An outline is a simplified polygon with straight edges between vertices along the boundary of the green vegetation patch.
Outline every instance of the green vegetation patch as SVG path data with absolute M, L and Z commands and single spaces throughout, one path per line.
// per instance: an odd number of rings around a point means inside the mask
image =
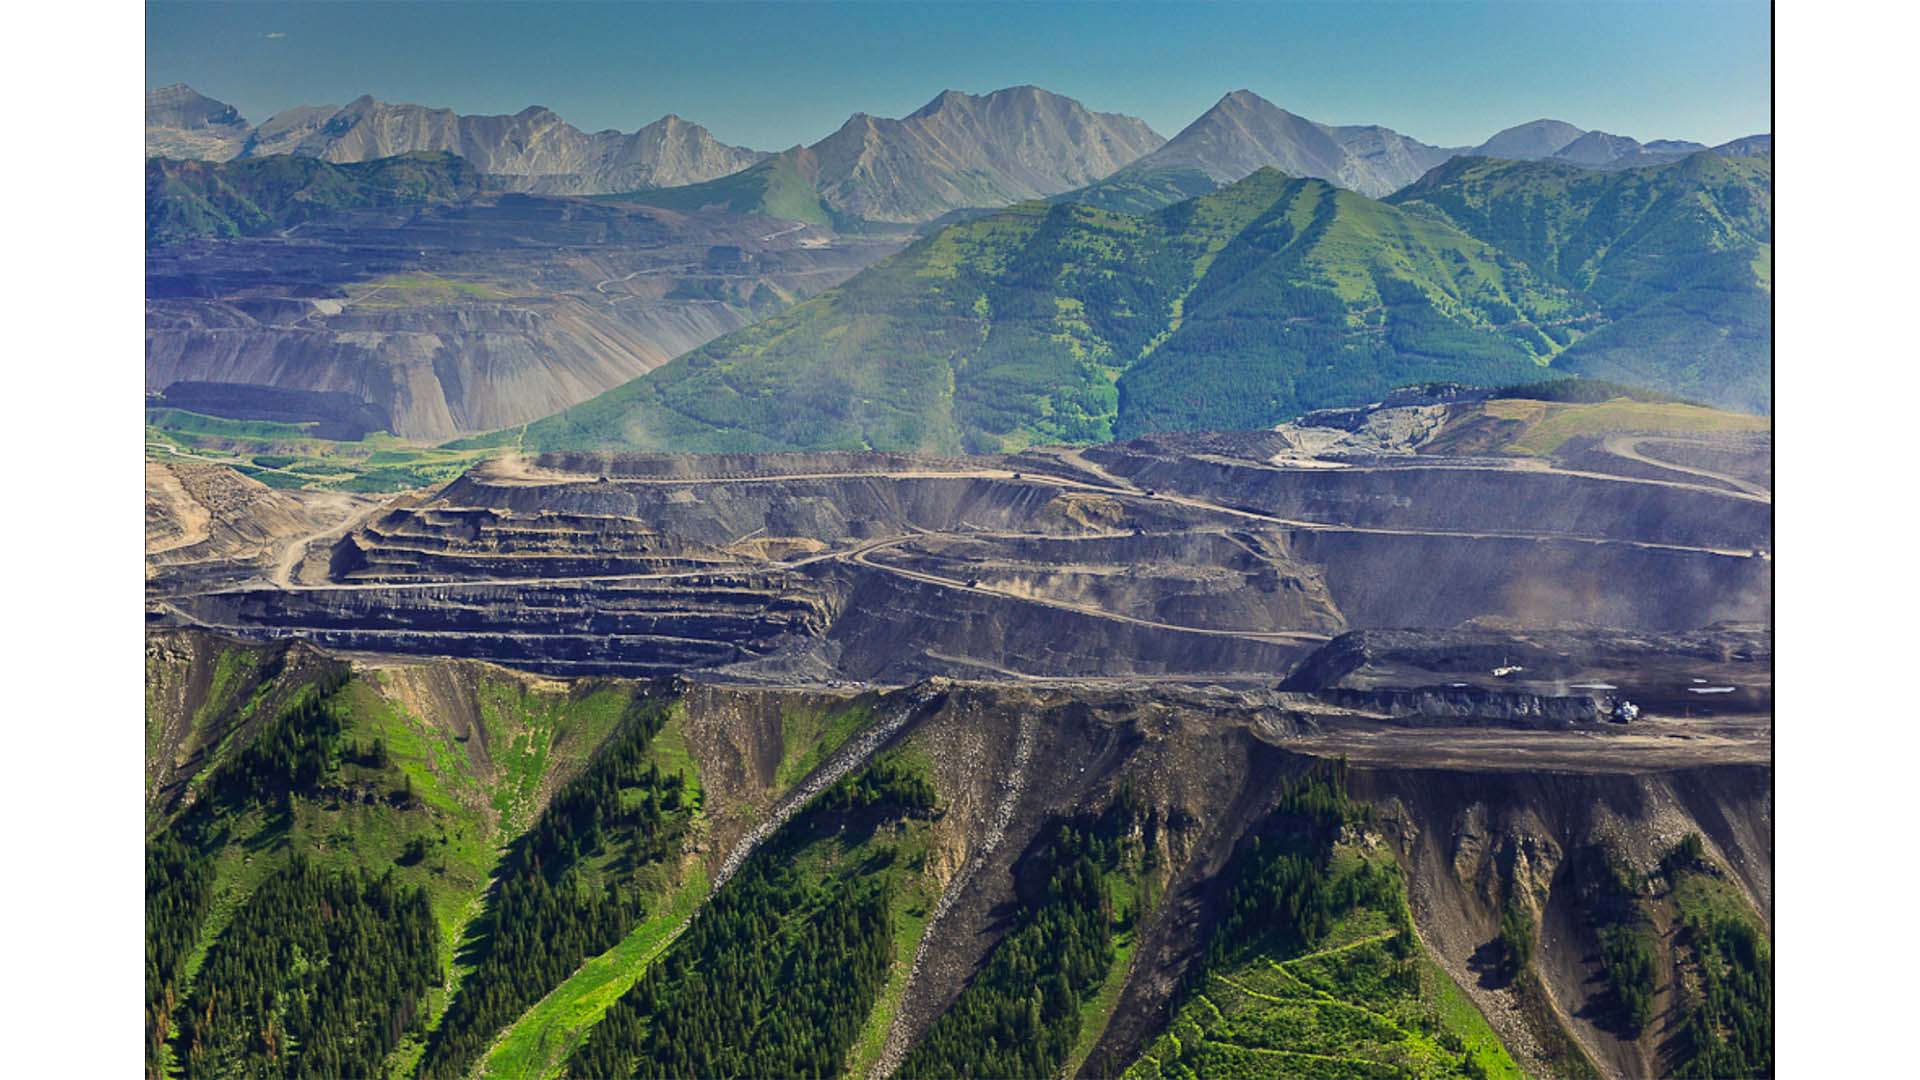
M 827 789 L 763 845 L 694 917 L 687 930 L 606 1014 L 567 1066 L 573 1076 L 825 1076 L 841 1070 L 897 959 L 894 897 L 906 878 L 923 870 L 925 821 L 934 810 L 935 794 L 923 765 L 908 756 L 888 755 Z
M 782 716 L 783 758 L 776 772 L 775 790 L 784 790 L 803 779 L 853 735 L 866 726 L 871 720 L 871 706 L 863 699 L 837 706 L 795 707 L 786 709 Z
M 1655 989 L 1660 977 L 1661 949 L 1648 898 L 1649 882 L 1635 870 L 1622 851 L 1611 842 L 1587 846 L 1575 854 L 1580 903 L 1598 941 L 1603 973 L 1608 991 L 1608 1006 L 1615 1022 L 1626 1036 L 1637 1038 L 1652 1018 Z
M 469 162 L 451 153 L 417 152 L 369 161 L 337 164 L 306 156 L 283 155 L 238 159 L 222 163 L 148 158 L 145 179 L 146 242 L 151 247 L 202 239 L 268 234 L 341 210 L 447 202 L 470 197 L 484 189 L 484 176 Z
M 519 429 L 508 431 L 495 447 L 458 449 L 415 445 L 383 431 L 352 442 L 315 437 L 316 423 L 299 424 L 214 417 L 174 408 L 148 408 L 145 432 L 148 460 L 166 462 L 195 461 L 226 465 L 273 488 L 335 490 L 376 495 L 444 484 L 512 442 Z
M 1055 1075 L 1073 1053 L 1085 1054 L 1081 1036 L 1089 1021 L 1101 1022 L 1109 973 L 1116 962 L 1115 923 L 1131 928 L 1140 911 L 1133 871 L 1142 867 L 1152 840 L 1141 840 L 1142 815 L 1132 799 L 1122 797 L 1097 818 L 1072 820 L 1058 825 L 1015 871 L 1020 907 L 1012 927 L 994 947 L 980 971 L 904 1059 L 895 1075 L 906 1080 L 923 1077 L 1034 1077 Z
M 1763 1077 L 1773 1076 L 1773 963 L 1771 942 L 1742 895 L 1724 875 L 1724 871 L 1705 857 L 1701 840 L 1696 833 L 1686 838 L 1665 861 L 1677 923 L 1676 972 L 1681 987 L 1682 1034 L 1687 1046 L 1686 1057 L 1676 1069 L 1676 1076 L 1696 1078 Z
M 1129 1078 L 1184 1077 L 1519 1077 L 1523 1075 L 1471 1002 L 1425 953 L 1412 926 L 1398 865 L 1388 851 L 1342 840 L 1367 822 L 1369 810 L 1345 797 L 1344 766 L 1323 766 L 1288 782 L 1273 811 L 1250 836 L 1201 972 L 1167 1029 L 1126 1073 Z
M 1763 432 L 1771 429 L 1770 418 L 1727 412 L 1679 402 L 1646 402 L 1621 399 L 1595 403 L 1568 404 L 1530 400 L 1494 399 L 1479 406 L 1485 416 L 1525 424 L 1524 430 L 1508 447 L 1508 452 L 1548 457 L 1574 437 L 1626 431 L 1665 432 Z
M 382 1071 L 385 1058 L 418 1017 L 427 989 L 440 975 L 439 936 L 425 890 L 397 885 L 391 870 L 377 878 L 360 871 L 330 874 L 298 854 L 254 892 L 207 956 L 195 994 L 180 1015 L 179 1054 L 188 1076 L 236 1075 L 374 1076 Z
M 708 881 L 696 862 L 660 907 L 613 948 L 593 958 L 518 1019 L 481 1063 L 480 1076 L 502 1080 L 558 1077 L 568 1057 L 578 1049 L 588 1032 L 663 952 L 675 942 L 708 893 Z
M 688 800 L 685 776 L 663 771 L 647 750 L 669 715 L 667 704 L 635 696 L 624 701 L 616 729 L 584 769 L 557 792 L 528 832 L 515 841 L 503 862 L 469 945 L 478 957 L 426 1047 L 419 1074 L 428 1077 L 459 1077 L 489 1048 L 495 1035 L 574 973 L 584 959 L 609 951 L 647 918 L 647 898 L 666 892 L 679 859 L 681 840 L 697 808 Z M 550 745 L 537 726 L 496 751 L 496 758 L 525 759 L 530 777 Z M 511 821 L 519 799 L 531 797 L 532 780 L 503 785 L 502 818 Z
M 148 1073 L 161 1077 L 182 1063 L 193 1073 L 356 1075 L 416 1039 L 435 1010 L 456 923 L 483 886 L 494 857 L 486 826 L 454 800 L 423 800 L 412 777 L 432 777 L 387 743 L 391 717 L 367 706 L 379 700 L 340 665 L 284 673 L 251 650 L 228 649 L 216 654 L 212 700 L 228 728 L 197 778 L 189 808 L 160 822 L 148 845 Z M 271 951 L 296 947 L 292 960 Z

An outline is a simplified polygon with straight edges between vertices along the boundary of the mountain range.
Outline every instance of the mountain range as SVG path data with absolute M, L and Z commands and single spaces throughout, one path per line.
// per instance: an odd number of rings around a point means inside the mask
M 337 163 L 360 162 L 418 152 L 455 153 L 510 189 L 548 193 L 587 194 L 684 185 L 734 173 L 767 156 L 764 152 L 722 144 L 703 127 L 670 114 L 631 133 L 580 131 L 549 110 L 535 105 L 510 116 L 475 116 L 410 104 L 387 104 L 364 95 L 345 106 L 301 106 L 275 115 L 256 127 L 248 125 L 232 107 L 205 97 L 180 84 L 147 92 L 147 156 L 188 157 L 216 161 L 292 154 Z
M 1261 428 L 1318 408 L 1376 399 L 1394 386 L 1445 380 L 1500 385 L 1571 372 L 1618 379 L 1752 410 L 1770 408 L 1771 160 L 1700 153 L 1674 164 L 1604 173 L 1560 163 L 1457 159 L 1386 202 L 1266 167 L 1234 185 L 1142 216 L 1068 202 L 1032 203 L 943 229 L 832 291 L 713 342 L 629 384 L 527 428 L 522 445 L 546 450 L 609 447 L 720 451 L 839 448 L 1004 451 L 1044 442 L 1097 442 L 1155 431 Z
M 1645 142 L 1548 118 L 1505 129 L 1477 146 L 1437 147 L 1379 125 L 1329 125 L 1297 116 L 1246 90 L 1232 91 L 1169 141 L 1132 116 L 1091 111 L 1079 102 L 1029 85 L 977 95 L 947 89 L 909 116 L 893 120 L 858 112 L 827 138 L 776 154 L 722 144 L 700 125 L 669 115 L 632 133 L 580 131 L 546 108 L 531 107 L 511 116 L 475 116 L 410 104 L 386 104 L 364 96 L 345 106 L 302 106 L 280 112 L 255 128 L 230 106 L 177 84 L 147 92 L 147 155 L 215 161 L 291 154 L 345 164 L 421 151 L 456 153 L 490 176 L 494 188 L 554 194 L 634 194 L 637 200 L 677 210 L 714 206 L 847 229 L 920 225 L 959 211 L 994 209 L 1030 198 L 1061 197 L 1124 212 L 1151 210 L 1218 188 L 1266 167 L 1321 179 L 1377 199 L 1399 190 L 1446 160 L 1461 156 L 1560 160 L 1590 168 L 1617 169 L 1668 162 L 1708 147 L 1694 141 L 1662 139 Z M 1728 156 L 1771 151 L 1771 136 L 1756 135 L 1714 148 Z
M 998 207 L 1083 187 L 1162 146 L 1166 141 L 1142 121 L 1125 115 L 1093 112 L 1075 101 L 1029 85 L 976 96 L 949 89 L 907 117 L 892 120 L 858 113 L 833 134 L 809 146 L 796 147 L 732 176 L 689 187 L 641 194 L 638 200 L 682 210 L 714 205 L 843 228 L 920 224 L 954 211 Z
M 1126 212 L 1150 211 L 1236 181 L 1261 168 L 1275 168 L 1295 176 L 1318 178 L 1374 198 L 1383 198 L 1407 186 L 1438 165 L 1459 157 L 1486 157 L 1520 161 L 1555 160 L 1594 169 L 1621 169 L 1671 162 L 1709 147 L 1684 140 L 1657 140 L 1643 144 L 1629 137 L 1582 129 L 1562 121 L 1542 119 L 1507 128 L 1475 147 L 1438 147 L 1377 125 L 1334 126 L 1302 118 L 1246 90 L 1231 92 L 1164 145 L 1097 183 L 1058 198 Z M 1771 151 L 1771 136 L 1754 136 L 1715 148 L 1730 156 Z
M 582 336 L 610 354 L 591 379 L 539 377 L 536 345 L 518 363 L 516 399 L 570 411 L 532 427 L 528 446 L 736 449 L 824 447 L 1002 450 L 1042 441 L 1097 441 L 1157 430 L 1264 426 L 1315 408 L 1351 404 L 1412 381 L 1523 382 L 1549 374 L 1584 374 L 1758 412 L 1771 409 L 1771 136 L 1751 136 L 1708 151 L 1693 142 L 1634 140 L 1542 119 L 1506 129 L 1475 148 L 1437 148 L 1382 127 L 1320 125 L 1238 90 L 1168 141 L 1134 118 L 1100 113 L 1032 86 L 978 95 L 949 91 L 900 120 L 858 115 L 827 137 L 696 183 L 613 193 L 598 208 L 685 216 L 686 236 L 743 236 L 824 253 L 836 234 L 876 233 L 794 278 L 730 271 L 732 241 L 669 265 L 626 255 L 562 287 L 576 309 L 611 312 L 644 283 L 685 322 L 631 356 L 627 331 Z M 343 109 L 292 110 L 252 128 L 232 108 L 180 86 L 149 94 L 149 145 L 226 161 L 148 160 L 149 251 L 181 241 L 279 234 L 322 246 L 289 262 L 331 297 L 353 297 L 436 251 L 460 251 L 462 221 L 593 237 L 604 217 L 581 199 L 502 205 L 501 193 L 623 185 L 726 168 L 707 159 L 608 151 L 586 168 L 574 130 L 543 109 L 492 119 L 361 100 Z M 409 334 L 436 320 L 510 319 L 545 327 L 552 297 L 514 288 L 479 250 L 433 264 L 436 288 L 406 292 Z M 208 327 L 233 322 L 224 309 L 170 314 L 158 335 L 149 309 L 150 377 L 154 341 L 179 341 L 165 379 L 240 377 L 194 358 Z M 523 411 L 473 407 L 423 419 L 383 389 L 368 399 L 417 433 L 466 434 Z M 891 252 L 917 225 L 924 240 L 844 286 L 757 325 L 745 326 Z M 353 389 L 277 363 L 246 376 L 297 389 Z M 248 349 L 319 330 L 313 318 L 248 326 Z M 397 256 L 383 246 L 414 230 L 394 210 L 442 203 Z M 380 237 L 379 268 L 309 261 L 366 260 L 354 230 Z M 369 358 L 390 367 L 402 337 L 366 340 Z M 502 398 L 462 375 L 457 397 Z M 442 336 L 435 371 L 456 363 L 454 337 Z M 688 349 L 727 335 L 663 367 L 665 342 Z M 708 139 L 703 130 L 671 118 L 655 124 Z M 246 294 L 244 282 L 221 280 L 220 296 Z

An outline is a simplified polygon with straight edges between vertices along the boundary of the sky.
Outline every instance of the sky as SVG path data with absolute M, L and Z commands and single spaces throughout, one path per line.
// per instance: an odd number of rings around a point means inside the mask
M 361 94 L 487 115 L 543 104 L 584 130 L 632 130 L 669 112 L 706 126 L 722 141 L 772 151 L 822 138 L 856 112 L 902 117 L 949 87 L 976 93 L 1029 83 L 1078 99 L 1092 109 L 1136 115 L 1169 138 L 1231 90 L 1248 89 L 1297 114 L 1328 124 L 1378 123 L 1436 145 L 1475 145 L 1499 129 L 1544 116 L 1645 140 L 1673 137 L 1715 143 L 1771 129 L 1771 9 L 1758 0 L 1262 3 L 944 3 L 936 2 L 630 3 L 201 3 L 149 3 L 146 27 L 147 87 L 183 82 L 236 108 L 254 124 L 294 104 L 343 104 Z

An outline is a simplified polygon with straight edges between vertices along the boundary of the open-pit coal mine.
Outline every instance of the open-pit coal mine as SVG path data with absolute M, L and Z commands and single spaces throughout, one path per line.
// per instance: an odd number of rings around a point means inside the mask
M 151 579 L 153 619 L 255 637 L 292 636 L 344 651 L 489 659 L 551 674 L 653 676 L 703 671 L 739 681 L 899 683 L 932 675 L 1032 678 L 1187 677 L 1276 682 L 1327 641 L 1352 631 L 1511 626 L 1539 629 L 1596 627 L 1658 636 L 1769 620 L 1771 500 L 1705 485 L 1457 459 L 1385 460 L 1316 468 L 1278 467 L 1260 455 L 1261 436 L 1194 451 L 1154 442 L 962 460 L 856 453 L 681 458 L 554 455 L 494 459 L 434 493 L 380 507 L 345 530 L 299 539 L 276 572 L 238 587 L 198 588 L 193 567 Z
M 1159 437 L 994 457 L 509 455 L 489 460 L 439 489 L 383 498 L 273 490 L 210 466 L 150 464 L 148 476 L 148 793 L 150 835 L 215 819 L 225 842 L 271 853 L 277 840 L 249 838 L 234 749 L 276 736 L 275 719 L 322 700 L 343 750 L 259 835 L 310 837 L 324 858 L 393 860 L 447 911 L 449 940 L 468 941 L 463 982 L 426 1000 L 423 1025 L 396 1045 L 401 1076 L 627 1076 L 658 1031 L 694 1054 L 712 1029 L 660 1003 L 736 1000 L 754 950 L 778 960 L 793 980 L 804 949 L 780 921 L 820 918 L 805 899 L 760 921 L 720 923 L 777 894 L 781 875 L 879 898 L 874 952 L 848 956 L 823 1031 L 833 1072 L 862 1076 L 1691 1076 L 1716 1067 L 1758 1076 L 1753 964 L 1771 988 L 1772 838 L 1772 482 L 1766 438 L 1581 439 L 1551 457 L 1414 452 L 1346 435 L 1309 447 L 1297 431 Z M 560 847 L 567 874 L 635 889 L 646 911 L 514 980 L 498 964 L 517 963 L 493 920 L 512 893 L 520 847 L 600 813 L 577 794 L 622 762 L 655 854 Z M 1250 910 L 1307 912 L 1296 930 L 1247 931 Z M 1011 1030 L 1039 1057 L 1001 1058 Z

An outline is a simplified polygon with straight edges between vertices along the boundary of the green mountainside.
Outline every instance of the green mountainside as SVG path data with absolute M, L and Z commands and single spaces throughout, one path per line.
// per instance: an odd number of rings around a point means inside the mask
M 1503 385 L 1571 374 L 1661 390 L 1716 405 L 1765 412 L 1771 405 L 1771 161 L 1700 154 L 1671 165 L 1603 173 L 1558 163 L 1457 159 L 1385 202 L 1269 169 L 1215 192 L 1139 216 L 1071 203 L 1030 203 L 942 229 L 837 289 L 707 345 L 633 382 L 528 428 L 524 445 L 536 449 L 626 448 L 685 452 L 849 448 L 1004 451 L 1039 442 L 1098 442 L 1152 431 L 1265 427 L 1317 408 L 1373 401 L 1395 386 L 1437 381 Z
M 1198 168 L 1182 167 L 1155 168 L 1142 165 L 1124 170 L 1089 186 L 1053 197 L 1052 202 L 1069 202 L 1122 213 L 1147 214 L 1185 200 L 1212 193 L 1223 185 Z
M 1772 285 L 1772 156 L 1726 157 L 1703 152 L 1670 165 L 1602 173 L 1556 162 L 1515 163 L 1481 158 L 1452 160 L 1386 200 L 1402 209 L 1448 223 L 1506 252 L 1557 285 L 1579 291 L 1596 305 L 1602 317 L 1594 332 L 1555 365 L 1570 373 L 1655 387 L 1720 405 L 1761 412 L 1771 409 Z
M 482 175 L 469 161 L 449 153 L 419 152 L 364 162 L 340 164 L 300 156 L 275 156 L 218 163 L 153 158 L 146 164 L 146 240 L 149 245 L 176 243 L 193 239 L 255 235 L 293 226 L 320 215 L 339 210 L 452 201 L 473 196 L 482 190 Z
M 1039 442 L 1095 442 L 1156 429 L 1245 427 L 1269 423 L 1321 406 L 1351 402 L 1415 380 L 1531 382 L 1571 334 L 1554 329 L 1589 315 L 1589 303 L 1451 226 L 1314 181 L 1265 170 L 1222 191 L 1141 217 L 1067 204 L 1032 203 L 942 230 L 839 288 L 678 359 L 652 374 L 528 428 L 525 446 L 544 449 L 603 447 L 719 451 L 833 448 L 1004 450 Z

